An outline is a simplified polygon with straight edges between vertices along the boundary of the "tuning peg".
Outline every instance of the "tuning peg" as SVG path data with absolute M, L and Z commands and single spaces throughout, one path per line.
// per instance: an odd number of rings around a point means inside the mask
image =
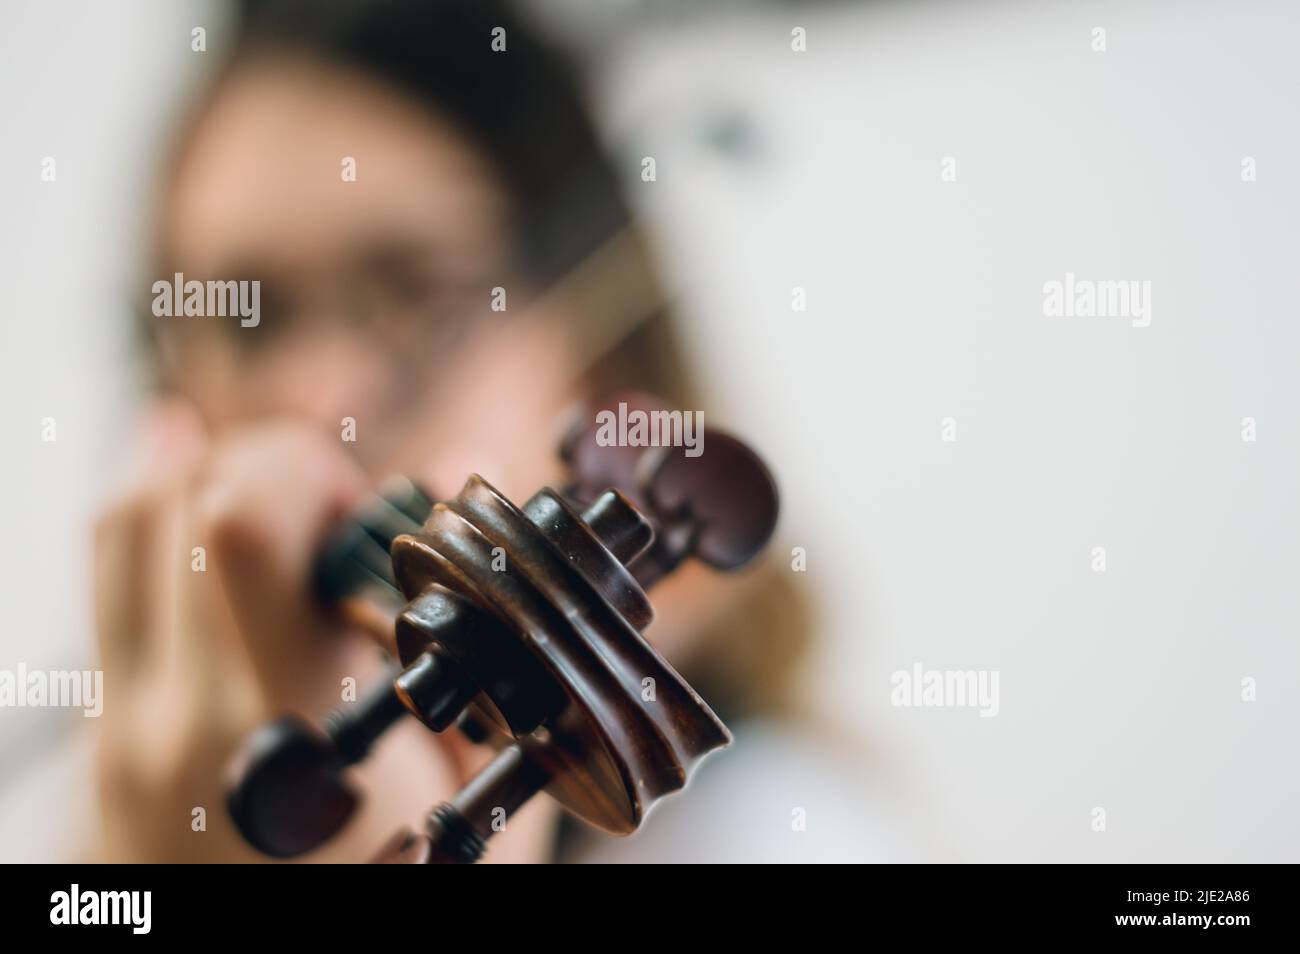
M 645 513 L 654 531 L 655 544 L 629 566 L 640 584 L 647 588 L 691 555 L 720 570 L 738 569 L 761 551 L 771 537 L 779 510 L 778 490 L 770 471 L 747 445 L 724 431 L 706 427 L 700 454 L 691 457 L 686 447 L 609 445 L 600 443 L 594 414 L 577 417 L 563 440 L 560 452 L 572 475 L 566 493 L 580 503 L 589 503 L 608 487 L 617 487 Z M 627 406 L 628 413 L 664 411 L 668 406 L 652 395 L 627 390 L 608 396 L 602 406 Z
M 647 459 L 640 483 L 652 512 L 669 518 L 669 522 L 689 521 L 693 528 L 692 555 L 717 569 L 730 570 L 744 565 L 765 547 L 775 528 L 779 506 L 778 491 L 772 475 L 760 458 L 744 443 L 724 431 L 709 430 L 705 452 L 696 457 L 688 456 L 683 448 L 667 448 Z
M 391 685 L 386 684 L 353 707 L 337 710 L 327 718 L 328 733 L 322 733 L 295 716 L 285 716 L 256 730 L 231 768 L 233 782 L 227 794 L 227 808 L 240 833 L 253 847 L 272 857 L 293 857 L 314 849 L 337 833 L 348 821 L 361 800 L 344 777 L 344 768 L 363 759 L 373 741 L 406 711 Z
M 617 488 L 632 497 L 637 504 L 637 480 L 638 468 L 646 451 L 645 447 L 599 444 L 596 438 L 598 428 L 593 413 L 575 415 L 560 444 L 559 455 L 569 469 L 573 482 L 569 489 L 570 495 L 585 505 L 608 488 Z M 610 395 L 601 402 L 605 408 L 625 404 L 630 411 L 649 412 L 667 410 L 667 405 L 656 396 L 634 391 L 621 391 Z

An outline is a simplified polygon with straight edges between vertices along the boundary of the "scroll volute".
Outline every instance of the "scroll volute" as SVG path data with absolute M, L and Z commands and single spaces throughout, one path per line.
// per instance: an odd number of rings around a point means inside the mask
M 436 506 L 420 532 L 397 538 L 391 549 L 395 576 L 410 603 L 397 621 L 397 639 L 404 666 L 428 652 L 453 664 L 474 687 L 470 710 L 495 728 L 498 745 L 515 739 L 548 776 L 547 791 L 572 813 L 600 828 L 619 835 L 636 829 L 650 806 L 659 798 L 683 787 L 696 761 L 730 741 L 730 733 L 702 699 L 639 633 L 652 617 L 646 595 L 626 567 L 653 541 L 649 521 L 622 495 L 610 490 L 578 514 L 561 496 L 545 488 L 519 510 L 479 476 L 472 476 L 457 497 Z

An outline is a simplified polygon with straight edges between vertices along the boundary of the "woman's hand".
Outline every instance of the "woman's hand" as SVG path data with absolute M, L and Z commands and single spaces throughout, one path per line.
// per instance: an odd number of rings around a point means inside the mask
M 366 477 L 334 440 L 296 425 L 270 425 L 215 443 L 206 441 L 192 413 L 171 406 L 158 414 L 147 470 L 130 496 L 101 519 L 95 539 L 97 625 L 105 674 L 104 711 L 99 727 L 99 776 L 106 860 L 229 861 L 258 859 L 239 837 L 224 809 L 225 766 L 250 730 L 267 719 L 292 710 L 315 720 L 340 702 L 344 678 L 352 677 L 360 693 L 383 676 L 379 650 L 312 601 L 308 585 L 311 560 L 325 533 L 367 491 Z M 400 824 L 418 826 L 423 813 L 457 789 L 483 758 L 408 721 L 386 734 L 354 776 L 366 800 L 342 834 L 308 860 L 366 861 Z M 491 844 L 494 859 L 540 860 L 547 848 L 552 810 L 542 804 L 520 813 Z

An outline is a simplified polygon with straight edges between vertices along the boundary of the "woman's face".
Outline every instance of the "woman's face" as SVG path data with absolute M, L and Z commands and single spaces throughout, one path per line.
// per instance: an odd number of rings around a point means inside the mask
M 551 417 L 572 396 L 566 346 L 551 323 L 492 310 L 492 288 L 512 288 L 505 266 L 511 249 L 508 201 L 489 164 L 463 136 L 429 109 L 362 73 L 308 61 L 243 65 L 225 82 L 187 141 L 164 205 L 161 227 L 163 280 L 260 280 L 260 322 L 253 328 L 227 318 L 160 318 L 166 376 L 173 389 L 188 397 L 216 433 L 272 417 L 304 418 L 342 434 L 345 418 L 355 421 L 355 452 L 375 474 L 398 470 L 430 476 L 434 456 L 448 461 L 447 476 L 467 465 L 527 495 L 526 474 L 550 457 Z M 441 495 L 457 488 L 434 486 Z
M 304 418 L 341 437 L 344 418 L 355 421 L 355 443 L 346 443 L 376 479 L 399 472 L 424 480 L 436 497 L 454 495 L 470 472 L 481 474 L 512 499 L 524 500 L 557 476 L 556 445 L 561 413 L 580 398 L 575 344 L 563 299 L 547 294 L 547 305 L 522 306 L 527 297 L 505 269 L 512 245 L 509 202 L 489 163 L 467 139 L 430 109 L 361 72 L 310 61 L 243 65 L 227 80 L 188 138 L 163 207 L 161 280 L 261 280 L 261 319 L 255 328 L 228 318 L 161 318 L 165 373 L 171 388 L 190 400 L 216 434 L 280 417 Z M 707 574 L 694 566 L 657 588 L 656 644 L 672 658 L 709 613 Z M 507 311 L 492 310 L 492 289 L 506 288 Z M 344 176 L 347 160 L 355 161 L 355 182 Z

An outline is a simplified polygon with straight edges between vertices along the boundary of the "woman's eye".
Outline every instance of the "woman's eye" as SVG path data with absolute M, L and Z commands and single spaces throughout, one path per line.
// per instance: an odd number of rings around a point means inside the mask
M 256 324 L 250 327 L 237 322 L 231 326 L 236 333 L 234 337 L 237 344 L 242 347 L 252 347 L 285 328 L 287 314 L 290 310 L 288 301 L 278 287 L 266 281 L 259 281 L 258 306 L 258 314 Z
M 432 299 L 436 290 L 436 283 L 432 274 L 427 271 L 411 267 L 392 270 L 384 277 L 385 297 L 396 305 L 403 307 L 419 306 Z

